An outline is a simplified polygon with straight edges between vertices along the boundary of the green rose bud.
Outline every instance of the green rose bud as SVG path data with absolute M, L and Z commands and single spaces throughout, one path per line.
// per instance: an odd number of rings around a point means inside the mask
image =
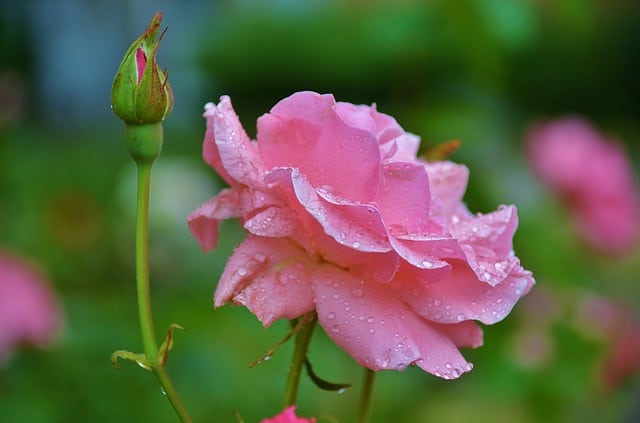
M 156 55 L 161 40 L 166 30 L 155 40 L 164 14 L 157 11 L 146 30 L 128 49 L 118 69 L 112 86 L 111 99 L 112 107 L 117 116 L 129 124 L 145 124 L 161 122 L 171 111 L 173 107 L 173 94 L 167 78 L 167 70 L 161 70 L 156 61 Z

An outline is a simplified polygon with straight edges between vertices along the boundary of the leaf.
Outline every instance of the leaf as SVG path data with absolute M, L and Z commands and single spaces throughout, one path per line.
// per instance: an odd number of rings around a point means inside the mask
M 316 386 L 321 389 L 329 391 L 337 391 L 340 393 L 344 392 L 345 389 L 350 387 L 350 384 L 332 383 L 318 377 L 313 370 L 312 366 L 308 358 L 305 358 L 305 367 L 309 376 Z
M 110 358 L 111 363 L 114 368 L 119 369 L 118 359 L 125 359 L 135 363 L 146 370 L 153 371 L 153 364 L 148 360 L 144 354 L 137 353 L 133 353 L 128 351 L 122 350 L 118 350 L 113 353 Z
M 248 365 L 251 368 L 265 361 L 268 361 L 277 350 L 288 341 L 291 337 L 297 333 L 308 324 L 315 319 L 315 313 L 309 313 L 302 316 L 298 319 L 291 320 L 291 330 L 279 341 L 266 352 L 263 356 L 256 360 L 255 360 Z
M 173 347 L 173 330 L 176 329 L 184 330 L 184 328 L 180 325 L 174 323 L 169 326 L 166 337 L 161 345 L 158 351 L 158 357 L 160 357 L 160 364 L 164 367 L 167 361 L 169 352 Z

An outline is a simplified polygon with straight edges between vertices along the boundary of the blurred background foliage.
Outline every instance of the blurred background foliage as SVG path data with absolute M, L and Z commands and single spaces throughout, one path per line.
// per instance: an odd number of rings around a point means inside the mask
M 155 168 L 152 196 L 151 239 L 153 298 L 158 333 L 175 321 L 188 329 L 179 333 L 167 367 L 196 421 L 236 421 L 236 411 L 249 423 L 279 412 L 292 347 L 286 344 L 271 360 L 252 369 L 247 366 L 284 335 L 288 325 L 282 321 L 265 331 L 247 310 L 228 306 L 213 312 L 211 296 L 227 256 L 244 235 L 236 223 L 223 224 L 221 246 L 204 256 L 186 230 L 186 215 L 221 188 L 221 183 L 200 158 L 203 132 L 202 105 L 228 93 L 249 134 L 255 136 L 255 119 L 282 98 L 303 89 L 334 93 L 338 100 L 370 104 L 395 117 L 406 130 L 420 135 L 426 144 L 459 138 L 463 146 L 451 158 L 470 167 L 471 177 L 466 200 L 471 210 L 486 212 L 503 203 L 517 203 L 521 219 L 514 246 L 524 266 L 533 271 L 539 284 L 505 321 L 485 329 L 485 347 L 464 352 L 476 369 L 455 382 L 440 380 L 417 369 L 380 373 L 375 390 L 374 421 L 521 422 L 640 421 L 640 381 L 636 370 L 609 388 L 600 379 L 612 345 L 576 318 L 580 299 L 592 295 L 629 302 L 637 315 L 640 304 L 640 258 L 638 251 L 619 259 L 598 256 L 579 242 L 561 205 L 536 183 L 526 165 L 523 142 L 527 126 L 537 119 L 578 113 L 623 142 L 638 172 L 640 128 L 640 3 L 630 0 L 306 1 L 210 1 L 0 0 L 0 247 L 26 256 L 44 269 L 64 306 L 66 326 L 57 343 L 46 351 L 24 348 L 0 367 L 0 420 L 32 422 L 121 421 L 176 422 L 152 375 L 126 362 L 118 372 L 109 365 L 109 355 L 116 349 L 140 350 L 133 273 L 134 166 L 125 151 L 121 124 L 109 110 L 109 93 L 113 75 L 128 44 L 138 36 L 156 10 L 163 10 L 169 29 L 159 54 L 160 65 L 168 68 L 176 99 L 174 114 L 165 122 L 165 149 Z M 320 391 L 303 378 L 298 413 L 331 422 L 353 420 L 361 374 L 354 362 L 317 330 L 309 355 L 317 372 L 326 379 L 355 385 L 343 394 Z

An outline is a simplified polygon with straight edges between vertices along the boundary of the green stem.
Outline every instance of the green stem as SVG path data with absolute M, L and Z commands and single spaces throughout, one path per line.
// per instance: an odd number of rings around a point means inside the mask
M 313 316 L 307 315 L 302 316 L 301 319 L 309 318 L 309 321 L 296 335 L 294 352 L 290 366 L 285 390 L 284 407 L 295 405 L 296 401 L 300 377 L 307 354 L 308 348 L 316 322 L 316 314 L 311 315 Z
M 165 394 L 182 422 L 192 422 L 191 418 L 183 404 L 163 364 L 158 359 L 158 349 L 152 315 L 149 274 L 148 220 L 149 216 L 149 203 L 152 161 L 137 161 L 138 171 L 138 185 L 136 219 L 136 283 L 138 298 L 139 316 L 145 356 L 152 365 L 152 369 L 158 380 Z
M 149 275 L 148 223 L 149 213 L 149 204 L 151 173 L 151 164 L 147 163 L 138 163 L 138 185 L 136 219 L 136 282 L 140 324 L 145 355 L 150 362 L 155 363 L 158 350 L 152 316 Z
M 373 394 L 373 389 L 375 378 L 375 371 L 367 368 L 363 368 L 365 369 L 362 388 L 358 411 L 358 417 L 356 421 L 359 423 L 367 423 L 370 421 L 372 400 Z

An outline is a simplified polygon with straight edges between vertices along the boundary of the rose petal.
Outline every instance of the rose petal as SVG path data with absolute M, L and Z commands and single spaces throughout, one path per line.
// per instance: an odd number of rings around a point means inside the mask
M 394 279 L 390 286 L 395 290 L 395 295 L 400 298 L 421 316 L 431 321 L 448 324 L 457 323 L 468 320 L 478 320 L 486 324 L 493 324 L 503 319 L 511 310 L 517 301 L 528 292 L 533 284 L 533 279 L 530 272 L 525 271 L 519 266 L 512 270 L 502 283 L 494 287 L 480 280 L 464 261 L 451 260 L 452 270 L 446 278 L 434 283 L 416 278 L 413 274 L 401 269 L 402 274 Z
M 384 289 L 382 285 L 361 280 L 352 274 L 330 265 L 325 265 L 316 269 L 312 276 L 317 311 L 319 322 L 333 341 L 355 358 L 358 363 L 373 370 L 392 369 L 402 370 L 411 364 L 416 364 L 431 373 L 444 378 L 455 378 L 472 368 L 461 355 L 452 339 L 437 327 L 431 325 L 417 316 L 405 305 L 391 296 Z
M 188 226 L 190 231 L 200 245 L 203 251 L 207 251 L 215 248 L 217 244 L 219 222 L 222 220 L 240 216 L 241 210 L 238 192 L 232 189 L 224 189 L 219 194 L 200 206 L 188 218 Z
M 321 226 L 325 233 L 341 244 L 360 251 L 375 252 L 385 252 L 391 249 L 386 234 L 386 230 L 378 211 L 372 206 L 368 204 L 356 204 L 339 198 L 325 188 L 313 189 L 305 177 L 296 169 L 290 169 L 286 171 L 282 171 L 277 174 L 272 172 L 267 180 L 272 181 L 277 178 L 282 180 L 288 172 L 290 180 L 285 182 L 291 184 L 298 202 L 303 206 L 307 213 L 313 217 Z
M 398 162 L 383 164 L 382 169 L 381 185 L 375 202 L 381 212 L 385 226 L 401 226 L 406 233 L 416 234 L 423 233 L 427 230 L 429 223 L 430 205 L 431 201 L 430 197 L 428 176 L 424 166 L 418 164 Z
M 213 129 L 207 132 L 207 137 L 212 135 L 224 170 L 233 180 L 246 185 L 260 185 L 265 171 L 255 143 L 250 140 L 241 124 L 228 96 L 222 96 L 216 108 L 206 113 L 208 127 Z M 211 154 L 210 160 L 215 164 L 215 156 L 210 145 L 206 152 Z
M 244 228 L 249 232 L 255 235 L 276 238 L 286 237 L 292 235 L 296 227 L 295 223 L 297 219 L 293 212 L 290 209 L 282 207 L 269 207 L 252 216 L 252 217 L 245 221 Z
M 465 192 L 468 180 L 469 171 L 467 167 L 446 161 L 440 161 L 425 164 L 429 179 L 431 195 L 437 198 L 441 202 L 443 213 L 447 216 L 451 215 L 458 207 L 461 202 Z
M 245 305 L 262 323 L 266 327 L 270 326 L 273 322 L 280 318 L 293 319 L 313 310 L 315 305 L 313 299 L 313 295 L 308 276 L 313 266 L 305 257 L 298 257 L 302 260 L 293 263 L 287 262 L 285 257 L 269 256 L 270 263 L 276 258 L 285 259 L 278 264 L 274 263 L 256 275 L 252 283 L 233 298 L 234 303 Z
M 298 169 L 307 179 L 313 187 L 328 185 L 334 188 L 338 194 L 354 201 L 366 202 L 373 200 L 378 187 L 380 167 L 380 152 L 375 137 L 367 131 L 349 126 L 336 112 L 336 104 L 332 95 L 321 95 L 309 92 L 301 92 L 286 98 L 273 107 L 270 113 L 260 117 L 258 121 L 258 138 L 261 155 L 267 167 L 292 167 Z
M 214 303 L 216 309 L 232 299 L 250 308 L 266 326 L 279 317 L 293 316 L 299 310 L 313 310 L 311 290 L 308 280 L 303 274 L 306 268 L 312 265 L 303 249 L 286 239 L 258 237 L 250 234 L 235 250 L 227 263 L 215 292 Z M 298 266 L 302 266 L 299 277 L 283 279 L 290 274 L 293 275 Z

